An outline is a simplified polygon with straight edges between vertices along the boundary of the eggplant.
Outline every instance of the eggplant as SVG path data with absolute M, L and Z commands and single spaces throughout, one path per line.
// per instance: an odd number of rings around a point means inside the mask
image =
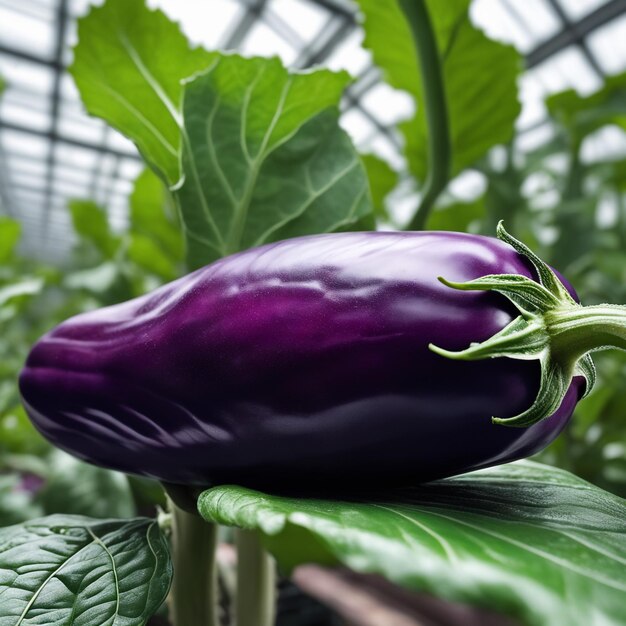
M 260 488 L 296 487 L 329 490 L 343 485 L 414 484 L 510 461 L 534 454 L 553 441 L 568 423 L 578 399 L 593 385 L 593 367 L 584 344 L 577 320 L 588 309 L 577 304 L 575 290 L 500 227 L 499 239 L 454 232 L 377 232 L 325 234 L 281 241 L 232 255 L 134 300 L 75 316 L 45 335 L 33 348 L 19 379 L 25 410 L 39 431 L 55 445 L 90 463 L 175 484 L 201 486 L 231 482 Z M 551 333 L 551 325 L 568 327 Z

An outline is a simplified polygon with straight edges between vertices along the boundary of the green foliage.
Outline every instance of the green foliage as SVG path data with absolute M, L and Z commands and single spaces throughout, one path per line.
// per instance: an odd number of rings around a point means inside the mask
M 54 451 L 49 455 L 47 462 L 49 466 L 44 484 L 35 497 L 35 502 L 39 503 L 46 514 L 62 513 L 76 515 L 84 515 L 97 518 L 130 518 L 136 514 L 133 498 L 128 480 L 125 475 L 81 462 L 60 451 Z
M 2 389 L 6 394 L 7 401 L 0 404 L 0 454 L 29 454 L 38 455 L 49 451 L 49 446 L 32 425 L 19 401 L 16 385 L 16 380 L 8 376 L 2 383 Z
M 17 376 L 32 343 L 55 324 L 75 313 L 134 297 L 222 255 L 268 241 L 314 232 L 374 228 L 374 219 L 393 225 L 392 190 L 410 177 L 370 154 L 359 158 L 338 123 L 338 105 L 349 76 L 328 71 L 290 72 L 276 59 L 247 58 L 196 49 L 163 13 L 146 9 L 143 0 L 107 0 L 80 20 L 72 73 L 86 107 L 135 142 L 149 167 L 135 180 L 127 232 L 111 233 L 105 209 L 86 199 L 71 203 L 71 213 L 79 244 L 70 266 L 60 273 L 18 256 L 20 225 L 0 216 L 0 527 L 56 512 L 128 518 L 141 506 L 164 502 L 160 485 L 86 465 L 55 451 L 35 432 L 18 400 Z M 311 561 L 380 573 L 403 586 L 509 613 L 528 624 L 624 624 L 624 502 L 561 471 L 523 462 L 361 502 L 288 499 L 235 487 L 217 487 L 204 493 L 200 509 L 210 520 L 259 529 L 285 569 Z M 468 18 L 469 0 L 426 0 L 442 61 L 452 139 L 454 176 L 471 165 L 487 176 L 486 195 L 469 202 L 444 201 L 431 213 L 428 228 L 493 233 L 499 219 L 570 277 L 585 302 L 626 302 L 626 161 L 587 164 L 578 159 L 583 138 L 609 124 L 625 128 L 626 74 L 609 78 L 597 93 L 583 98 L 570 90 L 546 101 L 557 130 L 555 138 L 528 156 L 509 143 L 504 168 L 484 157 L 493 145 L 511 142 L 519 107 L 516 84 L 521 58 L 511 47 L 488 39 Z M 111 610 L 119 599 L 124 626 L 142 625 L 165 597 L 171 572 L 163 536 L 150 520 L 99 521 L 59 516 L 0 530 L 0 626 L 42 621 L 90 626 L 119 625 Z M 626 439 L 624 425 L 626 357 L 607 354 L 598 358 L 599 388 L 580 404 L 571 426 L 541 457 L 626 496 Z M 421 184 L 429 172 L 425 102 L 413 41 L 397 0 L 359 0 L 365 20 L 366 43 L 391 86 L 411 93 L 418 106 L 415 118 L 399 126 L 405 138 L 408 168 Z M 617 198 L 618 214 L 614 224 L 598 226 L 596 205 L 607 193 Z M 546 180 L 541 190 L 526 192 L 525 183 L 537 173 Z M 540 204 L 540 194 L 558 189 L 558 200 L 546 207 Z M 44 478 L 42 488 L 26 489 L 27 477 Z M 564 172 L 551 161 L 564 155 L 570 163 Z
M 146 169 L 137 177 L 130 199 L 130 220 L 128 253 L 129 259 L 140 267 L 166 281 L 174 279 L 181 273 L 184 255 L 184 243 L 181 230 L 170 195 L 160 179 L 150 169 Z
M 386 222 L 391 222 L 391 217 L 387 209 L 386 202 L 387 196 L 394 190 L 398 183 L 399 178 L 398 173 L 391 168 L 387 162 L 372 154 L 360 155 L 368 177 L 374 213 L 377 218 Z
M 0 311 L 9 303 L 26 296 L 31 296 L 40 292 L 43 286 L 43 280 L 37 277 L 23 277 L 9 283 L 0 287 Z
M 456 202 L 443 206 L 438 207 L 430 214 L 427 226 L 429 230 L 436 230 L 466 232 L 472 232 L 471 226 L 479 225 L 485 217 L 486 212 L 485 201 L 485 197 L 480 197 L 475 200 L 468 202 Z
M 18 222 L 8 217 L 0 216 L 0 264 L 4 264 L 11 260 L 21 235 L 21 227 Z M 2 84 L 0 80 L 0 93 L 2 90 Z
M 82 100 L 90 114 L 101 117 L 135 142 L 146 160 L 168 184 L 176 184 L 180 178 L 179 157 L 182 138 L 181 129 L 182 80 L 206 68 L 215 56 L 199 48 L 193 49 L 176 24 L 171 21 L 160 11 L 148 11 L 143 0 L 109 0 L 100 7 L 93 6 L 87 16 L 78 21 L 78 33 L 79 43 L 75 50 L 74 62 L 70 70 L 81 95 Z
M 375 573 L 410 589 L 424 591 L 449 600 L 469 603 L 506 613 L 532 626 L 563 624 L 586 626 L 593 623 L 619 626 L 625 622 L 626 560 L 626 502 L 587 483 L 566 472 L 524 461 L 412 489 L 384 493 L 361 501 L 298 499 L 270 495 L 235 486 L 216 487 L 201 494 L 198 510 L 207 520 L 261 531 L 266 544 L 284 568 L 290 570 L 301 563 L 313 562 L 328 565 L 343 565 L 360 572 Z
M 184 240 L 168 190 L 154 173 L 146 169 L 136 179 L 130 198 L 130 222 L 128 231 L 119 236 L 111 233 L 105 209 L 90 201 L 75 200 L 70 203 L 74 226 L 79 243 L 75 263 L 78 267 L 65 276 L 63 283 L 67 289 L 88 292 L 97 297 L 102 304 L 110 304 L 129 299 L 153 288 L 164 282 L 177 278 L 183 272 Z
M 575 90 L 571 89 L 552 95 L 546 99 L 546 105 L 550 114 L 571 133 L 576 142 L 580 142 L 585 136 L 606 125 L 614 124 L 626 130 L 626 72 L 618 75 L 607 77 L 602 88 L 590 95 L 585 97 L 579 95 Z
M 0 625 L 10 626 L 40 623 L 43 616 L 46 624 L 71 624 L 75 626 L 143 626 L 162 604 L 169 589 L 172 573 L 166 540 L 155 521 L 141 518 L 126 521 L 110 520 L 94 520 L 78 516 L 57 515 L 0 529 Z
M 514 122 L 520 111 L 516 83 L 522 60 L 513 47 L 491 40 L 472 24 L 469 17 L 469 0 L 428 0 L 427 5 L 442 61 L 444 85 L 447 98 L 449 123 L 452 137 L 453 175 L 458 173 L 478 160 L 494 145 L 508 142 L 513 136 Z M 424 96 L 415 49 L 408 25 L 396 0 L 357 0 L 364 15 L 365 46 L 372 51 L 375 63 L 383 70 L 386 79 L 393 87 L 409 92 L 415 99 L 418 108 L 415 118 L 401 126 L 406 140 L 406 153 L 412 173 L 421 181 L 425 179 L 428 167 L 427 158 L 427 141 L 428 131 L 424 109 Z
M 372 210 L 364 170 L 346 134 L 339 128 L 337 104 L 349 77 L 323 70 L 290 74 L 277 59 L 249 59 L 191 49 L 180 31 L 159 12 L 146 9 L 140 1 L 109 0 L 101 9 L 93 9 L 79 24 L 79 42 L 72 71 L 87 110 L 104 119 L 133 139 L 149 164 L 170 185 L 183 220 L 187 251 L 187 266 L 193 268 L 250 246 L 295 235 L 335 230 L 351 225 Z M 134 257 L 147 258 L 151 246 L 145 241 L 131 243 Z M 160 272 L 164 266 L 162 259 L 156 261 Z
M 624 197 L 626 174 L 622 159 L 589 163 L 581 162 L 580 151 L 585 138 L 608 125 L 624 126 L 624 99 L 626 95 L 626 74 L 607 78 L 604 85 L 595 93 L 584 97 L 571 90 L 548 97 L 547 104 L 556 132 L 553 138 L 528 155 L 510 157 L 505 170 L 499 173 L 487 167 L 483 170 L 490 180 L 487 195 L 488 214 L 495 216 L 496 209 L 529 242 L 534 234 L 541 235 L 549 225 L 553 230 L 551 243 L 541 245 L 538 238 L 533 246 L 571 281 L 584 304 L 619 303 L 626 301 L 626 215 Z M 594 357 L 598 371 L 598 384 L 593 394 L 578 405 L 571 425 L 561 437 L 539 456 L 540 460 L 561 466 L 615 493 L 626 496 L 623 395 L 621 391 L 625 374 L 623 354 L 612 352 Z M 617 211 L 614 221 L 605 224 L 598 222 L 598 205 L 608 198 L 615 202 Z M 522 199 L 519 188 L 532 177 L 543 179 L 543 184 Z M 541 197 L 545 192 L 559 195 L 547 206 L 541 206 Z M 554 166 L 560 162 L 566 166 Z
M 112 234 L 109 226 L 106 211 L 94 202 L 90 201 L 85 201 L 75 200 L 70 203 L 70 211 L 74 228 L 83 241 L 87 242 L 95 247 L 102 255 L 104 259 L 109 259 L 113 258 L 119 246 L 119 238 Z
M 38 516 L 42 514 L 41 508 L 34 504 L 32 502 L 27 491 L 23 490 L 20 485 L 21 479 L 19 475 L 15 474 L 0 475 L 0 528 L 19 523 Z M 1 619 L 1 608 L 0 610 L 0 621 Z
M 345 132 L 339 129 L 337 104 L 348 77 L 323 70 L 304 74 L 289 74 L 277 59 L 245 59 L 234 55 L 220 57 L 209 70 L 187 83 L 184 106 L 185 126 L 189 140 L 183 155 L 183 170 L 188 173 L 178 195 L 189 243 L 188 264 L 195 267 L 242 249 L 298 235 L 333 231 L 354 222 L 370 210 L 367 182 L 362 165 Z

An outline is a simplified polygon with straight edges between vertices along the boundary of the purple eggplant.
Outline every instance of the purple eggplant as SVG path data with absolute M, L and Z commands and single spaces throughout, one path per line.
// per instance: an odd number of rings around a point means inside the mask
M 590 378 L 590 362 L 571 352 L 557 399 L 541 404 L 552 378 L 544 374 L 545 354 L 532 346 L 516 356 L 507 346 L 521 325 L 535 316 L 541 296 L 550 304 L 552 291 L 559 291 L 559 309 L 588 310 L 574 302 L 575 291 L 521 246 L 482 236 L 445 232 L 371 232 L 331 234 L 298 238 L 251 249 L 220 260 L 138 299 L 76 316 L 58 326 L 35 345 L 21 374 L 20 387 L 26 410 L 39 431 L 58 447 L 97 465 L 178 484 L 202 486 L 227 482 L 266 488 L 294 485 L 327 489 L 342 485 L 397 484 L 422 482 L 518 459 L 536 453 L 554 440 L 567 423 Z M 495 414 L 505 424 L 539 403 L 544 413 L 511 428 L 491 422 Z M 503 284 L 492 286 L 503 277 L 522 285 L 518 294 Z M 472 352 L 494 340 L 496 346 L 478 355 Z M 473 361 L 458 360 L 452 350 Z

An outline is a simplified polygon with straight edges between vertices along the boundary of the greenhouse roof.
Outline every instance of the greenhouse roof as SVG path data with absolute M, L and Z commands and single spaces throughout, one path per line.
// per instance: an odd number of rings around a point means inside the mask
M 103 122 L 86 115 L 67 69 L 76 37 L 76 18 L 88 11 L 88 0 L 0 0 L 0 74 L 8 84 L 0 105 L 0 204 L 3 212 L 19 219 L 24 227 L 24 247 L 48 259 L 63 259 L 71 245 L 72 231 L 67 207 L 68 199 L 90 197 L 108 208 L 111 225 L 122 230 L 127 220 L 127 196 L 142 164 L 133 145 Z M 320 64 L 349 71 L 356 79 L 344 96 L 342 122 L 362 152 L 375 152 L 397 168 L 401 165 L 400 138 L 393 125 L 412 113 L 413 103 L 409 97 L 388 87 L 361 44 L 362 34 L 355 5 L 343 0 L 212 0 L 203 4 L 194 0 L 148 0 L 151 6 L 161 8 L 179 23 L 191 41 L 212 48 L 239 50 L 247 55 L 279 55 L 290 67 L 305 68 Z M 474 0 L 471 17 L 490 37 L 514 44 L 527 60 L 520 84 L 522 111 L 517 123 L 521 134 L 518 146 L 522 151 L 534 148 L 552 136 L 543 101 L 546 95 L 572 87 L 584 96 L 600 88 L 605 77 L 626 69 L 626 0 Z M 624 150 L 624 135 L 607 127 L 599 140 L 587 147 L 591 155 L 601 159 Z

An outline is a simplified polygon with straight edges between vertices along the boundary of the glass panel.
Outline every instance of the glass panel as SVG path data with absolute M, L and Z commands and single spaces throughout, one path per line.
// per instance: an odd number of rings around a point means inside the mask
M 487 179 L 482 173 L 471 170 L 467 170 L 455 178 L 450 182 L 448 190 L 453 197 L 461 201 L 468 202 L 481 196 L 485 193 L 487 185 Z
M 522 52 L 528 52 L 537 45 L 539 38 L 526 24 L 525 20 L 521 20 L 516 8 L 511 6 L 504 0 L 475 0 L 471 6 L 471 16 L 473 23 L 482 28 L 489 37 L 515 45 Z
M 562 29 L 562 25 L 561 21 L 556 13 L 546 0 L 525 0 L 521 2 L 518 0 L 502 0 L 509 10 L 532 35 L 537 43 L 545 40 L 553 36 Z
M 55 178 L 54 183 L 54 192 L 57 194 L 61 194 L 69 199 L 77 198 L 86 199 L 89 197 L 89 186 L 87 181 L 80 182 L 76 181 L 62 180 L 58 178 Z
M 104 140 L 106 129 L 106 125 L 102 122 L 96 119 L 85 116 L 79 121 L 75 117 L 70 117 L 62 113 L 58 121 L 58 131 L 61 136 L 76 140 L 82 142 L 98 144 Z
M 5 47 L 22 51 L 30 55 L 35 55 L 45 59 L 50 59 L 53 54 L 53 48 L 55 36 L 54 28 L 55 24 L 52 11 L 41 10 L 41 14 L 37 17 L 25 13 L 7 9 L 5 6 L 0 5 L 0 39 Z
M 371 54 L 362 48 L 363 33 L 359 30 L 352 33 L 342 42 L 336 47 L 334 51 L 323 64 L 333 70 L 339 70 L 344 69 L 354 76 L 359 75 L 367 66 L 371 65 Z
M 555 55 L 551 60 L 560 73 L 568 83 L 572 87 L 582 95 L 587 95 L 596 91 L 601 87 L 603 83 L 602 79 L 592 67 L 578 46 L 570 46 L 561 52 Z
M 520 89 L 519 93 L 522 106 L 522 110 L 520 115 L 517 120 L 517 127 L 522 131 L 536 125 L 546 118 L 547 112 L 544 103 L 545 93 L 545 89 L 534 72 L 529 72 L 521 76 L 518 83 Z
M 341 125 L 351 136 L 354 142 L 358 145 L 368 139 L 372 133 L 376 132 L 376 130 L 368 119 L 358 109 L 354 108 L 344 113 L 341 118 Z
M 516 147 L 523 152 L 530 152 L 538 148 L 552 139 L 555 135 L 555 131 L 551 122 L 548 121 L 545 123 L 530 129 L 517 137 L 516 143 Z
M 107 135 L 106 146 L 118 151 L 128 154 L 129 156 L 136 155 L 137 151 L 133 143 L 128 139 L 113 129 L 110 129 Z
M 37 64 L 27 61 L 5 54 L 0 54 L 0 73 L 8 84 L 8 90 L 15 88 L 19 88 L 42 95 L 47 95 L 51 93 L 54 76 L 53 70 L 49 67 Z
M 98 154 L 96 151 L 67 144 L 61 143 L 57 146 L 56 154 L 60 160 L 64 162 L 70 167 L 76 166 L 78 169 L 93 168 L 97 162 Z
M 361 98 L 361 103 L 367 111 L 384 125 L 389 125 L 399 121 L 412 118 L 415 110 L 415 104 L 413 98 L 406 93 L 394 89 L 383 83 L 378 83 L 364 94 Z
M 31 158 L 27 158 L 13 153 L 10 156 L 9 167 L 11 172 L 27 174 L 34 177 L 44 177 L 47 169 L 47 163 L 42 160 L 36 160 Z
M 4 129 L 0 135 L 3 150 L 8 154 L 15 152 L 24 156 L 39 158 L 41 159 L 46 157 L 48 153 L 48 141 L 44 138 L 26 133 Z
M 326 21 L 329 13 L 323 8 L 316 6 L 314 2 L 305 2 L 301 0 L 273 0 L 269 6 L 271 10 L 275 12 L 288 22 L 290 26 L 298 32 L 303 40 L 309 41 L 315 37 L 320 29 Z
M 278 55 L 285 64 L 289 65 L 294 61 L 297 55 L 296 50 L 264 23 L 258 22 L 252 29 L 244 41 L 242 48 L 243 53 L 247 55 L 271 56 Z
M 44 112 L 38 111 L 31 108 L 27 108 L 21 104 L 12 102 L 8 99 L 0 100 L 0 118 L 7 123 L 44 132 L 49 131 L 51 124 L 51 116 Z
M 559 59 L 560 53 L 549 58 L 529 72 L 538 80 L 546 94 L 556 93 L 573 87 L 568 77 L 563 74 Z
M 85 181 L 91 180 L 93 169 L 79 169 L 75 167 L 69 167 L 64 164 L 59 164 L 59 160 L 55 159 L 56 162 L 54 170 L 54 176 L 60 180 L 84 182 Z
M 229 32 L 232 25 L 237 23 L 243 13 L 240 3 L 235 0 L 213 0 L 202 2 L 195 0 L 149 0 L 147 4 L 153 8 L 160 8 L 173 20 L 180 22 L 186 35 L 193 43 L 202 45 L 209 49 L 218 48 L 224 33 Z
M 626 157 L 626 132 L 622 129 L 616 126 L 607 126 L 600 129 L 585 139 L 581 148 L 581 160 L 587 163 L 610 160 L 622 159 Z
M 130 180 L 134 180 L 144 168 L 143 163 L 137 160 L 124 159 L 121 163 L 119 169 L 119 173 L 120 177 Z
M 592 54 L 594 54 L 601 68 L 608 74 L 616 74 L 626 70 L 626 15 L 622 15 L 605 26 L 591 33 L 587 38 L 587 42 Z

